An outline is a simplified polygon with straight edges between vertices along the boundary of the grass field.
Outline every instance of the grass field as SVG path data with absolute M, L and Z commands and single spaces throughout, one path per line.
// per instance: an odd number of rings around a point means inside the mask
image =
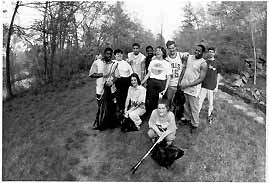
M 205 104 L 201 113 L 201 122 L 198 134 L 191 134 L 188 126 L 178 123 L 178 130 L 175 145 L 185 150 L 185 155 L 174 163 L 172 167 L 168 169 L 158 166 L 149 156 L 143 163 L 134 175 L 130 175 L 130 169 L 146 152 L 152 145 L 146 134 L 148 127 L 147 122 L 143 123 L 141 130 L 137 132 L 123 133 L 118 129 L 107 130 L 102 132 L 92 130 L 91 126 L 96 114 L 95 85 L 94 80 L 88 80 L 86 84 L 75 87 L 70 84 L 64 84 L 60 90 L 52 90 L 42 94 L 29 93 L 3 104 L 3 143 L 2 150 L 3 154 L 2 175 L 2 180 L 70 180 L 93 181 L 239 181 L 243 182 L 250 181 L 265 181 L 265 161 L 266 155 L 265 114 L 244 103 L 239 99 L 219 91 L 216 96 L 215 111 L 216 117 L 213 125 L 209 126 L 206 122 L 206 113 Z

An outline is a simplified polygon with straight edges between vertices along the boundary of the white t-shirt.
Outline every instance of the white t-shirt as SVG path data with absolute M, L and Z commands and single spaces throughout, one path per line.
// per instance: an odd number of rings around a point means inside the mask
M 129 98 L 131 102 L 131 106 L 136 106 L 138 102 L 139 103 L 145 103 L 146 97 L 146 90 L 143 86 L 139 85 L 139 86 L 136 87 L 138 88 L 133 88 L 135 87 L 130 86 L 128 90 L 127 99 Z
M 133 70 L 133 72 L 138 74 L 139 78 L 142 79 L 142 69 L 141 67 L 142 63 L 146 57 L 141 53 L 137 54 L 139 55 L 135 55 L 133 54 L 135 53 L 131 52 L 129 53 L 128 54 L 128 62 L 131 66 Z
M 113 71 L 114 70 L 113 68 L 116 67 L 116 62 L 113 61 L 108 64 L 103 61 L 104 60 L 98 59 L 94 61 L 89 72 L 89 76 L 95 73 L 103 73 L 103 75 L 105 75 Z M 96 79 L 96 94 L 102 94 L 105 81 L 107 80 L 107 78 L 101 77 Z M 116 92 L 114 91 L 116 90 L 114 85 L 112 85 L 111 90 L 112 93 Z M 111 70 L 112 65 L 113 67 Z M 112 79 L 111 77 L 110 79 Z
M 168 55 L 167 59 L 171 65 L 172 71 L 172 75 L 170 81 L 169 86 L 174 86 L 176 87 L 178 83 L 179 77 L 182 71 L 182 65 L 181 54 L 182 53 L 178 52 L 177 51 L 176 56 L 175 58 L 168 57 L 170 56 Z
M 155 129 L 154 128 L 154 127 L 158 127 L 160 129 L 168 129 L 174 132 L 175 130 L 176 132 L 177 128 L 175 121 L 175 117 L 174 114 L 170 111 L 164 116 L 160 116 L 158 110 L 159 109 L 154 109 L 156 110 L 153 110 L 149 120 L 149 128 Z
M 202 64 L 205 62 L 206 62 L 203 58 L 199 59 L 197 59 L 196 60 L 195 55 L 190 55 L 187 61 L 187 63 L 185 73 L 182 79 L 181 84 L 188 84 L 198 79 L 200 75 L 201 71 L 200 69 Z M 198 84 L 198 85 L 190 87 L 183 89 L 184 93 L 191 95 L 195 97 L 198 97 L 199 94 L 201 89 L 201 84 Z
M 118 65 L 117 69 L 116 70 L 116 77 L 129 77 L 133 72 L 132 68 L 128 62 L 123 60 L 121 61 L 117 61 Z
M 158 79 L 159 80 L 164 80 L 168 79 L 165 77 L 172 74 L 172 70 L 171 65 L 168 61 L 164 60 L 152 60 L 149 65 L 148 70 L 149 73 L 150 71 L 150 78 Z

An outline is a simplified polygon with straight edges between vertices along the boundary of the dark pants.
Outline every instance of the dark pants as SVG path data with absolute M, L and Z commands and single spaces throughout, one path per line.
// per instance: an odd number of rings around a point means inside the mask
M 120 79 L 119 77 L 115 83 L 117 90 L 117 102 L 120 110 L 124 110 L 125 106 L 125 102 L 127 97 L 128 91 L 128 89 L 130 85 L 130 77 L 120 77 Z
M 93 125 L 93 127 L 97 127 L 98 126 L 97 122 L 98 124 L 98 118 L 100 113 L 100 109 L 101 99 L 100 101 L 101 95 L 100 94 L 96 94 L 96 97 L 98 108 L 96 115 L 96 117 L 95 121 Z
M 166 80 L 159 80 L 150 78 L 148 82 L 146 96 L 146 109 L 148 114 L 151 114 L 152 111 L 157 108 L 158 104 L 159 94 L 161 92 L 165 89 Z
M 113 103 L 113 98 L 115 97 L 111 92 L 111 88 L 108 86 L 104 86 L 104 92 L 101 98 L 100 99 L 100 95 L 97 95 L 98 110 L 96 115 L 96 119 L 93 126 L 94 126 L 95 129 L 104 130 L 108 128 L 114 128 L 118 126 L 119 125 L 116 114 L 116 106 L 114 102 Z

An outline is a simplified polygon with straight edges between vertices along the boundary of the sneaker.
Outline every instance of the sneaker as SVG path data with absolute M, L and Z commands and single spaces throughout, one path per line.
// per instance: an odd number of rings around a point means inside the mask
M 179 120 L 184 124 L 188 124 L 192 121 L 190 120 L 188 120 L 183 117 Z
M 139 131 L 140 130 L 140 126 L 136 126 L 137 131 Z
M 209 124 L 212 125 L 213 121 L 213 116 L 211 114 L 210 117 L 209 115 L 207 119 Z
M 194 134 L 198 132 L 198 127 L 196 127 L 192 125 L 191 126 L 190 132 L 193 134 Z

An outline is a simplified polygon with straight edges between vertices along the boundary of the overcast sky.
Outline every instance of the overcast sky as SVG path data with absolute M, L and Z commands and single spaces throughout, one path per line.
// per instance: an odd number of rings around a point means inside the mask
M 163 35 L 166 40 L 172 39 L 174 30 L 177 30 L 180 25 L 181 21 L 183 17 L 183 8 L 188 1 L 172 0 L 124 0 L 124 4 L 125 4 L 124 8 L 130 17 L 138 19 L 146 29 L 150 29 L 154 35 L 161 32 L 161 24 L 163 24 Z M 37 12 L 30 8 L 20 7 L 18 13 L 19 13 L 14 23 L 25 26 L 29 26 L 33 22 L 35 18 L 39 18 Z M 8 13 L 4 13 L 4 17 L 3 22 L 10 22 L 12 14 L 13 13 L 16 1 L 11 2 L 11 1 L 4 0 L 3 3 L 4 10 L 7 6 Z M 204 1 L 192 0 L 193 7 L 203 6 L 208 2 Z M 109 0 L 110 3 L 117 2 Z M 33 2 L 31 1 L 22 1 L 25 2 Z
M 152 30 L 153 33 L 156 34 L 161 32 L 161 24 L 163 24 L 163 35 L 165 39 L 172 39 L 174 30 L 177 30 L 180 25 L 183 18 L 183 8 L 188 1 L 184 0 L 135 0 L 137 1 L 131 0 L 124 0 L 126 8 L 130 16 L 134 16 L 138 18 L 146 28 Z M 192 5 L 195 7 L 201 6 L 205 6 L 208 1 L 204 1 L 192 0 Z

